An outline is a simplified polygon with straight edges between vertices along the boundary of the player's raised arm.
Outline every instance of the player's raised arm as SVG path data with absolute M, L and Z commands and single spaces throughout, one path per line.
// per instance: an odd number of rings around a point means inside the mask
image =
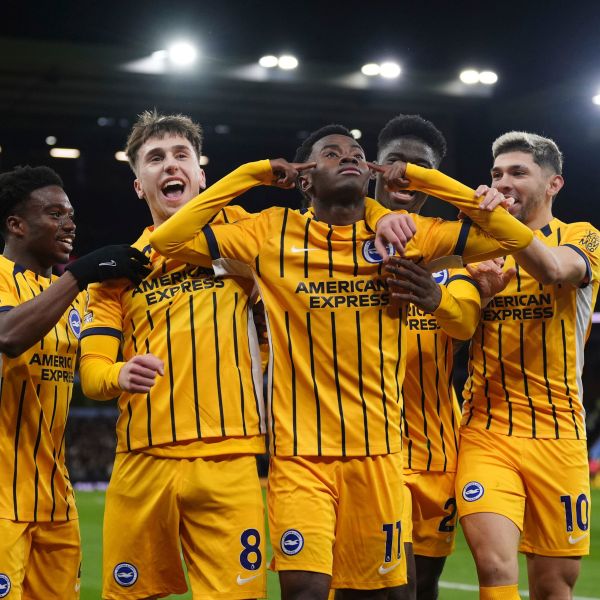
M 241 166 L 211 186 L 183 207 L 166 222 L 154 231 L 150 238 L 150 242 L 155 249 L 163 255 L 193 261 L 197 258 L 210 257 L 210 251 L 202 230 L 217 213 L 232 200 L 253 187 L 260 185 L 271 185 L 288 189 L 293 187 L 300 172 L 314 167 L 314 163 L 290 163 L 281 158 L 248 163 Z

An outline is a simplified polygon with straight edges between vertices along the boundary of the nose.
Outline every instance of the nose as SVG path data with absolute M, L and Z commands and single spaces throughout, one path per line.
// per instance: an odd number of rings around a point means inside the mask
M 72 216 L 68 216 L 63 219 L 62 224 L 62 229 L 68 232 L 74 233 L 76 229 L 76 225 L 73 217 Z
M 172 153 L 168 153 L 165 158 L 163 165 L 165 172 L 171 173 L 178 170 L 179 166 L 175 157 Z
M 346 163 L 350 162 L 356 164 L 357 166 L 359 162 L 357 158 L 352 154 L 347 154 L 341 155 L 340 162 L 341 163 Z

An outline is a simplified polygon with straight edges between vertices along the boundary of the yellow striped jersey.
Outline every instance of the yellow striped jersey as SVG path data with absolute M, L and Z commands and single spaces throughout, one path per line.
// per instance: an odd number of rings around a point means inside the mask
M 118 402 L 120 413 L 117 425 L 117 451 L 143 450 L 150 453 L 200 456 L 226 453 L 263 452 L 265 431 L 260 356 L 251 310 L 256 295 L 252 279 L 236 277 L 216 278 L 212 269 L 166 258 L 153 251 L 148 241 L 151 229 L 146 229 L 134 245 L 150 257 L 153 271 L 136 288 L 126 282 L 108 282 L 90 287 L 90 299 L 82 336 L 82 365 L 101 353 L 95 337 L 113 336 L 122 341 L 122 353 L 125 361 L 138 354 L 151 353 L 164 361 L 165 372 L 156 382 L 148 394 L 121 392 Z M 234 207 L 222 213 L 219 219 L 238 218 Z
M 333 226 L 290 209 L 274 208 L 232 224 L 211 225 L 201 230 L 208 212 L 215 213 L 233 197 L 272 178 L 269 160 L 241 166 L 186 205 L 151 236 L 154 244 L 168 255 L 202 259 L 210 254 L 217 273 L 234 273 L 250 265 L 266 308 L 271 347 L 268 408 L 271 451 L 279 455 L 305 455 L 358 456 L 397 452 L 401 449 L 400 413 L 406 342 L 403 310 L 389 306 L 389 296 L 381 259 L 374 247 L 374 233 L 362 220 L 348 226 Z M 453 253 L 471 257 L 503 254 L 502 247 L 524 248 L 533 234 L 503 210 L 479 215 L 482 221 L 497 233 L 504 244 L 470 224 L 437 220 L 415 215 L 417 233 L 405 251 L 410 258 L 423 257 L 426 261 Z M 449 194 L 455 204 L 468 211 L 477 206 L 473 191 L 450 179 Z M 436 191 L 444 187 L 444 175 L 409 165 L 413 179 L 435 184 Z
M 462 424 L 469 427 L 482 428 L 498 433 L 522 437 L 579 439 L 586 437 L 581 379 L 584 357 L 584 345 L 589 334 L 600 274 L 600 233 L 591 225 L 585 222 L 566 224 L 555 218 L 534 235 L 549 247 L 568 246 L 584 258 L 587 268 L 587 280 L 578 288 L 568 284 L 542 285 L 517 265 L 511 257 L 507 258 L 506 267 L 517 266 L 517 275 L 503 292 L 495 297 L 483 311 L 480 324 L 473 338 L 470 351 L 469 377 L 463 392 L 464 399 Z
M 0 517 L 17 521 L 64 521 L 77 518 L 73 492 L 65 462 L 65 428 L 71 399 L 76 357 L 86 297 L 82 292 L 72 303 L 70 307 L 44 338 L 14 359 L 1 354 L 2 374 L 0 385 L 0 470 L 2 474 L 0 485 Z M 32 299 L 46 289 L 57 277 L 45 278 L 23 268 L 0 255 L 0 311 L 7 311 Z
M 403 421 L 403 443 L 406 468 L 421 471 L 456 471 L 460 416 L 460 409 L 452 381 L 453 367 L 453 329 L 447 327 L 443 315 L 437 316 L 439 309 L 430 314 L 411 304 L 407 309 L 406 371 L 402 391 L 404 400 Z M 460 326 L 466 329 L 464 337 L 470 337 L 479 320 L 480 295 L 474 283 L 465 270 L 453 269 L 433 273 L 434 279 L 450 293 L 456 302 L 467 306 L 462 310 L 457 311 L 455 318 L 461 320 Z

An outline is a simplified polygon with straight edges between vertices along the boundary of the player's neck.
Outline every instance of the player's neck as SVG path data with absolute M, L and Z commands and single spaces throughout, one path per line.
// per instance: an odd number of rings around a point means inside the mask
M 535 214 L 531 215 L 524 224 L 534 231 L 540 230 L 541 229 L 552 221 L 553 217 L 551 205 L 549 205 L 544 207 L 539 211 Z
M 4 249 L 3 254 L 4 257 L 18 265 L 28 270 L 50 279 L 52 272 L 52 267 L 46 264 L 42 264 L 38 258 L 22 248 L 17 247 L 9 242 L 7 242 Z
M 340 203 L 334 202 L 328 203 L 320 201 L 316 199 L 313 202 L 313 208 L 316 219 L 331 225 L 348 225 L 364 219 L 365 211 L 364 198 L 351 203 Z

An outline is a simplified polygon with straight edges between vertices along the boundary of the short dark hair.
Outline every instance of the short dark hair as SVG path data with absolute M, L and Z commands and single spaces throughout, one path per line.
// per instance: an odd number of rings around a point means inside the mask
M 38 189 L 50 186 L 57 186 L 64 189 L 63 181 L 60 176 L 52 169 L 46 166 L 30 167 L 32 166 L 17 166 L 11 171 L 0 174 L 0 231 L 6 232 L 6 220 L 8 216 L 17 212 L 28 199 L 31 193 Z
M 498 155 L 509 152 L 518 151 L 525 152 L 531 154 L 535 163 L 542 167 L 548 168 L 558 175 L 562 175 L 563 156 L 557 145 L 552 139 L 528 132 L 518 131 L 512 131 L 504 134 L 499 137 L 493 142 L 492 151 L 494 160 Z
M 145 111 L 138 116 L 138 120 L 134 124 L 128 137 L 125 150 L 130 165 L 135 174 L 137 165 L 137 154 L 141 146 L 149 139 L 154 137 L 161 138 L 168 134 L 173 135 L 180 135 L 188 140 L 194 149 L 199 160 L 201 155 L 203 136 L 203 131 L 201 125 L 193 121 L 190 117 L 180 114 L 162 115 L 154 109 Z
M 437 127 L 430 121 L 416 114 L 409 115 L 399 114 L 388 122 L 379 133 L 378 140 L 378 152 L 380 152 L 387 144 L 396 139 L 406 137 L 419 139 L 432 148 L 437 158 L 438 165 L 447 153 L 447 145 L 445 137 Z
M 306 162 L 312 151 L 314 144 L 321 139 L 330 135 L 342 135 L 355 139 L 350 131 L 344 126 L 337 124 L 329 124 L 309 134 L 309 135 L 297 149 L 294 158 L 294 162 Z

